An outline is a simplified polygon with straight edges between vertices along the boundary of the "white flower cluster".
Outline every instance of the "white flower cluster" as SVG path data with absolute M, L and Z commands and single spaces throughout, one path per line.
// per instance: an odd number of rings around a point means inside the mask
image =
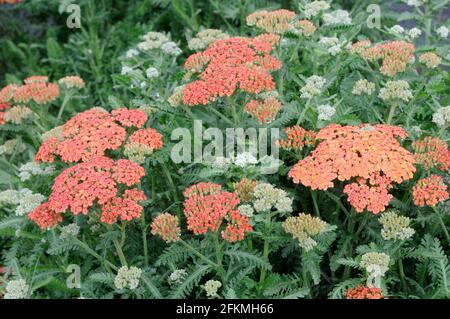
M 152 79 L 150 78 L 155 78 L 159 76 L 159 70 L 154 67 L 150 67 L 146 70 L 146 74 L 147 78 Z
M 171 41 L 165 43 L 161 46 L 161 50 L 166 53 L 173 56 L 177 56 L 181 54 L 182 52 L 182 51 L 175 42 Z
M 384 101 L 389 101 L 399 99 L 407 103 L 413 97 L 408 82 L 404 80 L 396 80 L 392 81 L 388 81 L 382 89 L 381 89 L 378 97 Z
M 318 115 L 318 120 L 327 121 L 331 120 L 331 119 L 336 112 L 336 108 L 335 107 L 328 104 L 322 104 L 324 105 L 320 105 L 317 107 Z
M 389 29 L 391 33 L 395 34 L 399 36 L 403 35 L 410 40 L 416 39 L 418 37 L 422 34 L 422 31 L 419 29 L 415 27 L 411 29 L 407 30 L 405 30 L 402 26 L 398 25 L 395 25 Z
M 25 188 L 18 191 L 12 189 L 0 192 L 0 205 L 7 205 L 16 206 L 15 213 L 18 216 L 22 216 L 27 214 L 34 210 L 38 206 L 45 200 L 45 196 L 38 193 L 34 194 L 30 189 Z
M 288 193 L 283 190 L 276 188 L 272 185 L 267 183 L 260 183 L 253 189 L 253 194 L 255 199 L 253 203 L 254 209 L 258 212 L 267 212 L 272 210 L 272 208 L 276 209 L 280 213 L 288 213 L 292 212 L 292 199 L 288 197 Z
M 214 280 L 208 280 L 203 287 L 206 293 L 207 297 L 218 297 L 218 289 L 222 287 L 222 283 L 218 281 Z
M 250 218 L 253 216 L 254 212 L 254 210 L 252 206 L 248 204 L 243 204 L 245 205 L 240 205 L 238 208 L 239 213 L 242 215 L 246 216 Z
M 37 208 L 45 199 L 45 198 L 46 197 L 41 194 L 38 193 L 34 194 L 30 193 L 25 196 L 23 196 L 19 203 L 19 204 L 16 208 L 15 212 L 17 216 L 23 216 L 31 212 Z
M 308 18 L 314 17 L 320 13 L 322 11 L 324 11 L 330 8 L 330 5 L 325 1 L 313 1 L 307 4 L 306 4 L 303 12 L 306 18 L 310 19 Z
M 133 266 L 129 268 L 126 266 L 122 266 L 118 271 L 114 281 L 114 284 L 117 289 L 124 289 L 128 287 L 130 289 L 135 289 L 138 287 L 140 278 L 142 274 L 142 270 L 134 266 Z
M 375 84 L 365 79 L 361 79 L 357 81 L 356 81 L 352 89 L 352 94 L 356 95 L 360 95 L 364 94 L 371 95 L 375 89 Z
M 0 155 L 7 154 L 5 155 L 10 155 L 14 153 L 14 152 L 19 153 L 20 153 L 26 150 L 26 147 L 24 143 L 19 139 L 13 139 L 5 141 L 3 145 L 0 145 Z
M 25 280 L 21 279 L 17 279 L 19 280 L 13 280 L 8 282 L 6 286 L 6 292 L 4 296 L 4 299 L 25 299 L 28 297 L 29 287 Z
M 327 25 L 337 25 L 341 24 L 348 25 L 352 23 L 352 19 L 350 16 L 349 11 L 339 9 L 330 13 L 325 13 L 323 16 L 324 24 Z
M 80 229 L 80 227 L 75 223 L 71 223 L 71 224 L 64 226 L 61 228 L 60 239 L 64 240 L 69 238 L 78 236 Z
M 335 37 L 321 37 L 321 40 L 320 38 L 319 43 L 327 48 L 327 51 L 330 55 L 335 56 L 340 52 L 341 52 L 341 46 L 339 42 L 339 39 Z
M 142 51 L 148 51 L 154 49 L 158 49 L 162 47 L 162 45 L 170 41 L 168 37 L 164 34 L 163 33 L 150 31 L 142 37 L 142 42 L 138 43 L 137 48 Z
M 382 237 L 386 240 L 393 240 L 397 239 L 401 240 L 405 240 L 412 237 L 416 231 L 410 227 L 410 218 L 403 216 L 399 215 L 393 211 L 389 211 L 384 213 L 383 213 L 379 220 L 383 227 L 381 231 Z
M 390 28 L 390 31 L 395 34 L 399 35 L 404 33 L 405 31 L 405 30 L 402 26 L 398 25 L 394 25 L 394 26 Z
M 439 36 L 443 38 L 447 38 L 449 34 L 450 30 L 445 26 L 440 26 L 442 27 L 439 27 L 436 31 Z
M 321 94 L 323 86 L 325 85 L 326 81 L 326 79 L 320 76 L 314 75 L 307 78 L 304 86 L 300 89 L 301 97 L 301 98 L 306 99 L 310 99 L 315 96 Z
M 252 153 L 248 152 L 244 152 L 237 154 L 237 155 L 234 160 L 234 164 L 237 166 L 242 168 L 246 167 L 250 165 L 255 165 L 259 162 L 258 161 L 254 155 Z
M 388 270 L 389 268 L 390 256 L 384 253 L 373 252 L 369 252 L 362 255 L 360 263 L 360 267 L 364 268 L 370 276 L 375 277 L 382 277 Z
M 126 58 L 130 59 L 134 57 L 139 55 L 139 51 L 133 48 L 131 49 L 130 49 L 126 52 L 125 57 L 126 55 Z
M 193 38 L 188 41 L 188 46 L 190 50 L 195 50 L 197 51 L 205 49 L 209 44 L 218 40 L 227 39 L 229 38 L 229 35 L 217 29 L 206 29 L 197 33 L 197 35 Z
M 420 7 L 423 3 L 425 1 L 419 0 L 407 0 L 407 4 L 410 6 L 416 7 Z
M 32 176 L 45 175 L 49 175 L 53 174 L 55 170 L 55 166 L 53 165 L 41 165 L 33 161 L 23 164 L 19 169 L 19 176 L 22 182 L 29 180 Z
M 168 279 L 168 283 L 171 285 L 176 284 L 180 284 L 184 281 L 188 274 L 186 270 L 184 269 L 177 269 L 171 273 Z
M 440 127 L 445 127 L 449 125 L 450 125 L 450 105 L 448 106 L 439 108 L 433 115 L 432 121 L 437 125 Z

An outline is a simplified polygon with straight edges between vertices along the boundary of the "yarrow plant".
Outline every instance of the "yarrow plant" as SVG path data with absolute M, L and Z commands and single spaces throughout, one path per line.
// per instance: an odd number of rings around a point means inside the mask
M 79 31 L 68 18 L 66 29 L 50 22 L 62 19 L 48 3 L 31 0 L 14 6 L 12 0 L 1 2 L 2 40 L 0 91 L 0 298 L 217 299 L 307 298 L 312 299 L 450 298 L 449 271 L 450 174 L 449 125 L 450 121 L 449 90 L 450 43 L 445 1 L 396 1 L 392 6 L 346 1 L 240 1 L 236 7 L 222 1 L 146 1 L 147 13 L 142 12 L 143 3 L 105 0 L 80 3 L 82 17 Z M 389 10 L 406 7 L 407 12 L 400 14 Z M 24 24 L 23 16 L 33 22 Z

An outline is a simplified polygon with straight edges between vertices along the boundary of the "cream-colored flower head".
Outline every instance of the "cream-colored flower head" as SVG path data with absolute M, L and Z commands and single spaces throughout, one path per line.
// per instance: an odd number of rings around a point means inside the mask
M 134 266 L 133 266 L 129 268 L 126 266 L 122 266 L 118 271 L 114 281 L 115 287 L 118 289 L 123 289 L 128 288 L 132 290 L 137 288 L 139 285 L 139 281 L 142 274 L 142 270 Z
M 370 95 L 374 92 L 375 88 L 375 84 L 365 79 L 361 79 L 357 81 L 356 81 L 352 89 L 352 94 L 356 95 L 360 95 L 365 94 Z
M 208 280 L 203 287 L 207 295 L 207 297 L 218 297 L 218 290 L 222 287 L 222 283 L 220 281 L 212 280 Z
M 299 241 L 299 245 L 304 249 L 308 251 L 314 248 L 317 244 L 313 237 L 322 233 L 326 230 L 328 224 L 320 219 L 307 214 L 302 213 L 297 216 L 290 216 L 283 222 L 282 226 L 285 231 L 290 234 Z
M 401 100 L 407 102 L 413 98 L 412 93 L 409 86 L 409 82 L 402 80 L 396 80 L 392 81 L 388 81 L 382 89 L 381 89 L 378 97 L 384 101 L 388 101 Z
M 387 211 L 382 214 L 379 220 L 383 227 L 381 231 L 382 237 L 386 240 L 405 240 L 413 236 L 415 232 L 413 228 L 409 227 L 410 225 L 410 218 L 403 216 L 399 215 L 394 211 Z
M 7 123 L 11 123 L 14 124 L 19 125 L 30 119 L 34 116 L 34 112 L 29 108 L 27 106 L 21 105 L 17 105 L 19 106 L 14 106 L 7 110 L 4 115 L 4 118 Z

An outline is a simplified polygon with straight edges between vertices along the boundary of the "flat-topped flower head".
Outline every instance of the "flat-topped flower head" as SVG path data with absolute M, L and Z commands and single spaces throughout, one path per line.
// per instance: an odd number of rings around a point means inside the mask
M 289 31 L 295 35 L 308 37 L 314 34 L 317 29 L 317 27 L 311 21 L 307 20 L 297 20 L 293 22 L 292 21 Z
M 444 128 L 448 126 L 450 126 L 450 105 L 448 106 L 439 108 L 433 115 L 433 117 L 432 121 L 437 125 L 442 128 Z
M 230 38 L 228 39 L 215 41 L 209 45 L 207 49 L 202 52 L 197 53 L 187 59 L 185 66 L 188 73 L 198 72 L 197 79 L 187 84 L 183 90 L 183 104 L 190 106 L 201 104 L 204 105 L 221 97 L 230 96 L 238 89 L 248 93 L 255 94 L 265 91 L 271 91 L 275 89 L 275 84 L 270 72 L 281 68 L 281 63 L 275 58 L 269 55 L 272 48 L 271 44 L 265 41 L 261 38 L 257 39 L 251 38 Z
M 335 124 L 331 124 L 319 131 L 315 138 L 321 142 L 311 154 L 294 165 L 288 175 L 293 179 L 294 183 L 300 183 L 313 189 L 325 190 L 334 186 L 333 180 L 346 181 L 352 181 L 343 189 L 349 196 L 349 201 L 359 213 L 365 208 L 374 213 L 378 213 L 384 210 L 391 198 L 387 190 L 392 187 L 392 183 L 400 183 L 411 178 L 415 171 L 413 155 L 401 146 L 397 139 L 406 137 L 406 132 L 398 127 L 386 125 L 378 125 L 342 126 Z
M 365 94 L 370 95 L 374 92 L 375 88 L 375 84 L 365 79 L 361 79 L 357 81 L 356 81 L 352 89 L 352 94 L 356 95 L 360 95 Z
M 379 221 L 383 227 L 381 231 L 382 237 L 386 240 L 405 240 L 412 237 L 416 231 L 409 226 L 411 221 L 409 217 L 399 215 L 396 211 L 391 210 L 383 213 L 379 219 Z
M 419 61 L 427 67 L 431 69 L 437 68 L 441 63 L 442 62 L 442 58 L 435 53 L 433 52 L 426 52 L 421 55 L 420 54 Z
M 383 88 L 380 89 L 379 98 L 387 102 L 399 100 L 407 102 L 413 98 L 413 96 L 408 82 L 404 80 L 398 80 L 394 81 L 388 81 Z
M 208 45 L 218 40 L 228 39 L 230 36 L 222 31 L 217 29 L 206 29 L 197 33 L 196 36 L 188 41 L 188 46 L 190 50 L 196 50 L 194 51 L 202 50 L 208 47 Z
M 306 99 L 310 99 L 322 93 L 322 90 L 326 82 L 326 79 L 320 76 L 314 75 L 312 75 L 306 79 L 305 85 L 300 89 L 301 97 L 301 98 Z
M 121 160 L 115 161 L 105 157 L 97 157 L 90 161 L 77 164 L 63 171 L 55 180 L 48 200 L 28 216 L 42 228 L 46 228 L 60 221 L 63 213 L 70 212 L 75 215 L 80 214 L 88 214 L 91 208 L 98 204 L 102 212 L 100 221 L 110 224 L 114 223 L 117 219 L 128 220 L 139 218 L 143 208 L 137 203 L 145 199 L 142 193 L 136 197 L 136 191 L 132 188 L 133 192 L 127 192 L 127 188 L 137 185 L 145 174 L 144 169 L 138 165 L 127 160 Z M 54 222 L 47 222 L 48 216 L 53 217 Z M 44 217 L 44 223 L 40 220 Z
M 19 125 L 33 118 L 34 114 L 34 113 L 29 107 L 21 105 L 17 105 L 10 108 L 5 112 L 4 113 L 4 122 Z
M 297 216 L 290 216 L 283 222 L 282 226 L 285 231 L 290 234 L 299 241 L 299 245 L 304 249 L 308 251 L 314 248 L 317 244 L 313 237 L 322 233 L 326 230 L 328 224 L 320 219 L 304 213 L 302 213 Z
M 180 236 L 181 230 L 180 230 L 178 217 L 168 213 L 164 213 L 157 216 L 153 221 L 151 225 L 151 233 L 154 235 L 159 235 L 165 242 L 170 243 L 180 240 Z
M 443 177 L 436 175 L 430 175 L 429 177 L 418 180 L 416 184 L 413 188 L 413 196 L 414 204 L 421 207 L 426 206 L 436 206 L 438 203 L 443 202 L 449 198 L 449 193 L 448 188 L 444 181 Z
M 244 110 L 253 117 L 258 120 L 259 123 L 267 124 L 273 121 L 282 107 L 281 102 L 277 98 L 273 97 L 268 98 L 263 100 L 252 100 L 248 102 L 245 106 Z
M 357 286 L 359 287 L 349 289 L 346 291 L 345 296 L 346 299 L 383 299 L 383 294 L 381 288 L 373 287 L 361 286 Z
M 326 10 L 330 8 L 330 7 L 329 3 L 325 1 L 316 0 L 306 4 L 304 8 L 303 13 L 307 18 L 311 18 L 316 16 L 321 12 Z
M 209 231 L 213 232 L 217 232 L 221 226 L 225 223 L 225 229 L 221 231 L 222 238 L 230 242 L 240 241 L 244 238 L 245 234 L 252 231 L 252 227 L 250 226 L 248 217 L 241 214 L 237 208 L 240 202 L 239 197 L 234 193 L 222 191 L 220 185 L 211 183 L 200 183 L 190 187 L 185 190 L 184 195 L 186 198 L 184 202 L 184 212 L 187 222 L 187 228 L 197 234 L 204 234 Z
M 369 274 L 375 277 L 381 277 L 385 275 L 385 273 L 389 270 L 390 256 L 384 253 L 373 252 L 369 252 L 362 255 L 360 262 L 360 267 L 364 268 L 367 272 Z
M 287 192 L 281 189 L 275 187 L 271 184 L 261 182 L 256 185 L 252 193 L 254 198 L 253 203 L 254 208 L 258 212 L 269 212 L 273 209 L 281 213 L 288 213 L 292 212 L 292 199 L 289 197 Z
M 35 157 L 36 161 L 51 162 L 55 160 L 55 156 L 59 156 L 63 162 L 70 162 L 87 161 L 95 157 L 104 156 L 108 150 L 116 150 L 124 143 L 126 136 L 126 128 L 135 128 L 142 127 L 147 120 L 147 116 L 142 110 L 129 110 L 125 108 L 115 110 L 110 114 L 103 109 L 95 108 L 78 114 L 64 124 L 60 130 L 62 135 L 50 138 L 44 141 Z M 158 133 L 152 129 L 147 130 L 151 130 L 152 136 Z M 146 135 L 146 130 L 137 135 Z M 158 145 L 163 142 L 158 141 Z
M 138 288 L 140 279 L 142 275 L 142 271 L 141 269 L 134 266 L 129 267 L 125 266 L 122 266 L 118 271 L 116 276 L 114 280 L 114 284 L 117 289 L 124 289 L 128 288 L 132 290 Z
M 77 76 L 67 76 L 58 80 L 58 83 L 63 86 L 69 89 L 75 88 L 76 89 L 81 89 L 85 87 L 85 83 L 83 79 L 81 77 Z
M 288 31 L 290 27 L 290 23 L 295 14 L 294 12 L 283 9 L 271 11 L 264 10 L 258 11 L 251 14 L 246 17 L 247 25 L 256 27 L 270 33 L 282 34 Z
M 235 194 L 236 193 L 237 194 L 241 201 L 248 202 L 249 202 L 254 199 L 253 191 L 254 189 L 258 184 L 258 182 L 254 180 L 251 180 L 247 178 L 243 178 L 238 182 L 233 184 Z
M 313 146 L 315 143 L 315 136 L 316 134 L 312 131 L 307 130 L 297 125 L 296 126 L 285 128 L 284 130 L 287 136 L 286 140 L 279 140 L 279 144 L 282 149 L 292 150 L 300 150 L 304 148 L 302 147 L 309 146 Z
M 424 138 L 424 139 L 412 142 L 412 146 L 417 163 L 423 165 L 426 169 L 437 168 L 442 171 L 446 171 L 450 169 L 450 151 L 446 142 L 437 137 L 428 136 Z
M 382 64 L 380 70 L 382 74 L 392 77 L 397 74 L 405 71 L 408 63 L 414 58 L 414 54 L 415 48 L 413 44 L 402 40 L 397 40 L 393 41 L 385 42 L 379 44 L 371 45 L 370 41 L 366 41 L 355 44 L 352 45 L 350 51 L 357 53 L 366 60 L 382 60 Z

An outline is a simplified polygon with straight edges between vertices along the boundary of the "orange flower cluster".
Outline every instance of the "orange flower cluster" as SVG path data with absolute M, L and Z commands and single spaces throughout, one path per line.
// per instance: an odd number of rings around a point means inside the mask
M 0 99 L 0 125 L 6 124 L 5 123 L 4 116 L 4 112 L 2 112 L 10 107 L 10 104 L 8 103 L 2 103 Z
M 13 91 L 13 101 L 17 103 L 26 103 L 31 101 L 31 100 L 38 104 L 42 104 L 49 103 L 53 101 L 58 98 L 60 93 L 59 86 L 54 83 L 47 83 L 48 79 L 46 76 L 33 76 L 24 80 L 25 84 L 20 86 L 16 86 Z
M 450 169 L 450 151 L 446 142 L 437 137 L 426 136 L 423 140 L 413 142 L 412 145 L 417 163 L 423 165 L 426 169 L 437 168 L 442 171 L 446 171 Z
M 238 182 L 233 184 L 235 194 L 239 197 L 241 201 L 248 202 L 249 202 L 253 199 L 254 199 L 253 191 L 256 186 L 259 182 L 245 178 L 243 178 Z
M 346 299 L 381 299 L 383 298 L 383 294 L 381 289 L 380 288 L 361 286 L 355 288 L 349 289 L 346 291 L 345 296 Z
M 406 133 L 402 128 L 386 125 L 378 125 L 342 126 L 335 124 L 331 124 L 321 130 L 316 136 L 317 140 L 322 140 L 311 154 L 293 166 L 289 174 L 295 183 L 301 183 L 314 189 L 325 190 L 334 186 L 333 180 L 346 181 L 352 181 L 344 187 L 344 192 L 348 195 L 350 204 L 354 207 L 357 212 L 361 212 L 365 209 L 375 214 L 383 212 L 392 197 L 388 192 L 394 182 L 400 183 L 413 177 L 415 170 L 414 164 L 415 160 L 413 155 L 401 146 L 397 139 L 406 137 Z
M 6 124 L 4 111 L 12 106 L 13 103 L 26 103 L 32 101 L 38 104 L 43 104 L 51 102 L 58 98 L 60 93 L 59 86 L 53 83 L 48 83 L 48 76 L 32 76 L 25 79 L 23 85 L 10 84 L 4 87 L 0 91 L 0 125 Z
M 449 198 L 449 192 L 445 183 L 442 177 L 437 175 L 430 175 L 429 177 L 418 180 L 416 184 L 413 188 L 413 200 L 415 205 L 422 207 L 426 205 L 430 206 L 434 206 L 440 202 L 442 202 Z
M 185 63 L 185 67 L 188 72 L 195 70 L 200 72 L 196 80 L 187 84 L 184 88 L 183 93 L 183 104 L 190 106 L 201 104 L 204 105 L 214 100 L 219 97 L 231 96 L 238 88 L 246 92 L 254 94 L 262 92 L 263 90 L 270 91 L 275 89 L 275 84 L 269 71 L 278 70 L 281 66 L 281 62 L 269 54 L 273 48 L 270 43 L 261 39 L 245 38 L 228 38 L 230 39 L 219 40 L 211 44 L 205 51 L 191 55 Z
M 280 40 L 280 36 L 276 34 L 270 33 L 264 33 L 255 37 L 255 41 L 256 40 L 269 43 L 272 47 L 277 45 L 278 44 Z
M 131 135 L 128 139 L 129 143 L 134 143 L 149 147 L 154 150 L 155 149 L 161 149 L 163 146 L 163 142 L 162 140 L 163 136 L 156 130 L 152 128 L 145 128 L 147 129 L 142 129 L 138 130 Z
M 119 160 L 115 161 L 106 157 L 97 157 L 88 162 L 79 163 L 65 170 L 56 178 L 48 201 L 41 205 L 29 214 L 29 218 L 43 229 L 56 225 L 61 221 L 63 212 L 69 211 L 76 215 L 81 213 L 85 215 L 97 204 L 101 206 L 101 221 L 110 224 L 114 223 L 117 219 L 130 220 L 140 217 L 143 208 L 137 202 L 147 199 L 143 193 L 134 187 L 145 174 L 144 168 L 128 160 Z
M 408 42 L 400 40 L 386 42 L 369 46 L 371 41 L 361 41 L 358 45 L 354 44 L 351 48 L 350 51 L 356 52 L 361 55 L 364 59 L 371 60 L 382 60 L 382 65 L 380 69 L 381 73 L 388 76 L 394 76 L 398 73 L 406 70 L 407 63 L 413 58 L 415 49 L 414 45 Z
M 16 4 L 21 2 L 21 0 L 0 0 L 0 5 L 3 4 Z
M 44 141 L 37 153 L 35 157 L 35 161 L 52 162 L 55 160 L 55 155 L 60 156 L 62 161 L 67 162 L 87 161 L 92 158 L 100 156 L 104 156 L 106 151 L 118 149 L 123 143 L 126 137 L 126 131 L 124 127 L 142 127 L 147 120 L 147 115 L 143 112 L 139 110 L 129 110 L 125 108 L 119 109 L 114 111 L 110 114 L 102 109 L 95 108 L 78 114 L 63 125 L 61 137 L 53 137 Z M 158 145 L 163 143 L 160 139 Z
M 287 135 L 287 140 L 279 140 L 278 142 L 281 148 L 291 150 L 289 149 L 300 150 L 305 146 L 313 146 L 316 141 L 316 134 L 312 131 L 306 130 L 296 124 L 295 126 L 286 128 L 284 130 Z
M 268 97 L 267 99 L 261 100 L 252 100 L 247 103 L 244 110 L 248 113 L 253 117 L 257 119 L 259 123 L 269 123 L 273 121 L 281 108 L 281 102 L 277 98 L 273 97 Z
M 180 230 L 178 217 L 168 213 L 164 213 L 157 216 L 154 220 L 151 225 L 151 234 L 161 236 L 163 240 L 169 243 L 175 242 L 180 240 L 180 236 L 181 230 Z
M 281 34 L 289 31 L 290 27 L 290 23 L 295 14 L 294 12 L 283 9 L 271 11 L 264 10 L 258 11 L 251 14 L 246 17 L 246 22 L 248 26 L 254 26 L 267 32 L 272 33 Z
M 186 189 L 184 193 L 185 198 L 184 205 L 184 211 L 187 221 L 187 228 L 197 234 L 203 234 L 209 231 L 217 232 L 225 219 L 227 222 L 225 229 L 221 233 L 222 238 L 228 241 L 233 242 L 241 240 L 244 238 L 246 232 L 251 232 L 252 228 L 247 217 L 240 214 L 236 208 L 240 201 L 238 196 L 233 193 L 222 191 L 220 185 L 211 183 L 199 183 Z

